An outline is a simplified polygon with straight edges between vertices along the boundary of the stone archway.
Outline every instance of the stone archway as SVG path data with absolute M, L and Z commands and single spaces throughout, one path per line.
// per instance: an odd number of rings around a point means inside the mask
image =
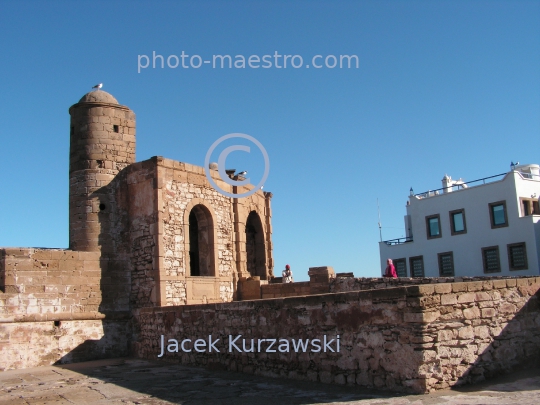
M 214 245 L 214 226 L 212 216 L 209 210 L 203 204 L 198 204 L 193 207 L 189 214 L 189 250 L 189 266 L 190 276 L 215 276 Z
M 264 232 L 261 220 L 257 212 L 251 210 L 246 222 L 246 261 L 247 269 L 251 276 L 259 276 L 263 280 L 267 280 L 266 267 L 266 257 L 264 236 Z

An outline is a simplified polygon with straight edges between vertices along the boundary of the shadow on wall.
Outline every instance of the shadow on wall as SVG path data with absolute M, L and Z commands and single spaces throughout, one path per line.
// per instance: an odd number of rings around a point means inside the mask
M 539 354 L 540 322 L 537 300 L 540 278 L 530 277 L 517 279 L 491 280 L 393 288 L 333 294 L 312 295 L 303 297 L 236 302 L 217 306 L 206 305 L 158 308 L 141 311 L 139 318 L 142 331 L 138 355 L 154 360 L 159 352 L 159 336 L 196 339 L 209 334 L 222 340 L 218 345 L 226 348 L 227 334 L 243 334 L 248 341 L 283 336 L 292 339 L 311 339 L 340 334 L 342 349 L 339 353 L 301 352 L 249 354 L 236 351 L 216 353 L 211 357 L 206 353 L 185 353 L 168 350 L 167 360 L 196 365 L 210 364 L 227 369 L 271 376 L 281 376 L 329 383 L 358 385 L 393 391 L 420 393 L 447 388 L 463 382 L 477 381 L 507 371 Z M 493 350 L 493 361 L 487 356 Z M 510 355 L 505 353 L 519 347 Z M 477 377 L 468 380 L 470 374 Z
M 225 353 L 215 362 L 190 354 L 179 361 L 200 365 L 227 367 L 234 363 L 234 369 L 271 376 L 280 375 L 299 379 L 308 377 L 314 381 L 409 391 L 418 393 L 486 379 L 509 370 L 526 360 L 537 361 L 540 350 L 540 311 L 538 301 L 538 284 L 535 278 L 490 281 L 471 283 L 447 283 L 445 292 L 437 293 L 434 288 L 402 287 L 371 291 L 316 295 L 295 298 L 174 307 L 159 308 L 136 315 L 140 324 L 130 317 L 130 309 L 139 312 L 140 294 L 147 298 L 152 282 L 154 236 L 140 230 L 152 223 L 150 218 L 135 219 L 133 227 L 128 221 L 128 189 L 117 184 L 127 184 L 125 170 L 107 186 L 96 191 L 94 195 L 106 205 L 98 214 L 100 225 L 99 244 L 102 248 L 100 267 L 100 286 L 94 297 L 99 312 L 107 316 L 102 322 L 103 334 L 100 339 L 86 341 L 61 358 L 56 364 L 128 355 L 132 342 L 138 345 L 146 338 L 147 357 L 157 358 L 151 348 L 157 344 L 159 334 L 198 337 L 226 330 L 220 322 L 222 317 L 235 326 L 233 333 L 250 330 L 253 337 L 286 336 L 293 338 L 308 338 L 314 330 L 342 335 L 343 343 L 350 340 L 349 359 L 342 358 L 342 352 L 315 365 L 309 356 L 290 357 L 278 355 L 258 358 L 246 353 L 236 359 L 229 358 Z M 404 347 L 416 359 L 411 364 L 410 377 L 404 376 L 400 362 L 405 360 Z M 268 361 L 284 373 L 269 372 Z M 328 291 L 328 268 L 322 285 Z M 139 392 L 157 394 L 140 386 Z M 413 381 L 407 386 L 396 383 L 405 380 Z M 442 297 L 455 300 L 444 303 Z M 478 290 L 472 290 L 473 285 L 479 285 Z M 410 295 L 415 289 L 420 295 Z M 248 324 L 254 318 L 257 325 Z M 495 288 L 495 283 L 505 284 Z
M 277 336 L 308 337 L 307 326 L 301 326 L 298 319 L 306 319 L 306 308 L 321 307 L 312 313 L 317 325 L 329 333 L 340 333 L 344 345 L 346 336 L 364 336 L 346 350 L 357 359 L 356 363 L 337 354 L 326 358 L 330 369 L 317 373 L 312 366 L 300 362 L 311 362 L 309 355 L 296 358 L 274 357 L 272 362 L 290 378 L 302 378 L 299 371 L 306 368 L 315 373 L 315 382 L 331 382 L 348 385 L 399 391 L 404 389 L 395 384 L 403 368 L 400 362 L 413 365 L 402 357 L 407 356 L 402 350 L 390 351 L 404 336 L 419 337 L 411 344 L 404 344 L 412 356 L 420 358 L 416 368 L 409 370 L 416 385 L 410 387 L 417 393 L 468 383 L 474 383 L 507 372 L 528 361 L 537 362 L 540 349 L 540 316 L 538 284 L 522 279 L 528 284 L 492 291 L 490 295 L 483 291 L 474 293 L 462 292 L 463 301 L 470 297 L 470 302 L 436 306 L 441 315 L 432 322 L 398 322 L 394 324 L 382 321 L 386 317 L 384 308 L 396 308 L 396 299 L 402 299 L 409 289 L 401 288 L 363 292 L 353 292 L 283 299 L 174 307 L 169 307 L 144 311 L 143 322 L 152 319 L 153 324 L 147 321 L 145 335 L 151 329 L 155 334 L 174 332 L 176 337 L 188 336 L 194 332 L 190 325 L 197 323 L 206 325 L 217 334 L 217 318 L 230 312 L 242 312 L 256 318 L 262 315 L 268 321 L 264 327 L 252 331 L 253 337 Z M 241 363 L 245 372 L 271 376 L 277 375 L 269 370 L 254 368 L 248 361 L 264 366 L 269 359 L 246 353 L 232 360 L 238 368 Z M 133 386 L 130 381 L 119 379 L 114 384 L 169 400 L 174 393 L 157 392 L 152 386 Z M 223 353 L 210 362 L 207 354 L 200 354 L 207 359 L 206 368 L 217 370 L 226 368 L 227 354 Z M 383 339 L 374 350 L 368 345 L 372 335 L 373 328 L 378 331 L 372 336 L 389 337 L 396 332 L 398 340 L 391 342 Z M 361 311 L 358 304 L 369 297 L 373 298 L 374 311 Z M 185 354 L 187 360 L 200 365 L 204 364 L 191 354 Z M 428 295 L 411 297 L 415 303 L 425 302 Z M 334 309 L 325 316 L 321 310 L 329 307 Z M 155 359 L 157 354 L 152 351 L 149 357 Z M 177 329 L 179 318 L 184 326 Z M 157 343 L 157 339 L 151 336 L 152 343 Z M 168 357 L 173 361 L 184 360 Z M 412 316 L 416 312 L 405 312 Z M 233 316 L 226 319 L 235 321 Z M 101 378 L 96 373 L 92 377 Z M 374 357 L 376 351 L 380 357 Z
M 99 210 L 97 217 L 100 223 L 100 233 L 98 237 L 98 244 L 101 249 L 101 257 L 99 263 L 99 274 L 100 280 L 99 291 L 91 291 L 87 304 L 96 306 L 95 311 L 101 315 L 103 319 L 95 321 L 102 324 L 94 329 L 103 330 L 100 339 L 89 339 L 72 350 L 57 361 L 55 365 L 102 359 L 128 356 L 130 352 L 130 343 L 132 335 L 132 318 L 129 305 L 131 289 L 131 275 L 128 251 L 129 243 L 129 232 L 124 231 L 127 227 L 127 213 L 118 207 L 126 206 L 127 190 L 117 186 L 123 181 L 125 185 L 126 171 L 124 168 L 109 185 L 102 187 L 94 192 L 90 197 L 97 200 L 100 204 L 95 204 Z M 62 328 L 62 323 L 58 322 L 58 327 Z
M 483 319 L 497 316 L 502 317 L 508 317 L 507 325 L 502 328 L 494 322 L 478 325 L 472 320 L 470 325 L 463 327 L 452 333 L 452 338 L 455 334 L 463 342 L 470 340 L 469 344 L 456 345 L 444 351 L 439 350 L 440 367 L 444 368 L 449 364 L 458 362 L 457 369 L 460 375 L 457 380 L 456 386 L 472 383 L 477 383 L 528 365 L 538 366 L 540 358 L 540 291 L 533 285 L 517 287 L 517 291 L 508 290 L 506 294 L 501 297 L 503 301 L 499 308 L 476 306 L 468 308 L 470 314 L 478 315 Z M 531 296 L 522 308 L 518 310 L 517 304 L 522 296 Z

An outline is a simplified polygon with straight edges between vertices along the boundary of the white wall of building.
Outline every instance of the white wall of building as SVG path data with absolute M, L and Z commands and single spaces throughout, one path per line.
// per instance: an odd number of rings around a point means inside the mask
M 540 196 L 540 178 L 535 176 L 531 179 L 517 171 L 511 171 L 502 180 L 449 192 L 422 198 L 410 195 L 407 213 L 411 219 L 411 233 L 414 241 L 395 245 L 388 245 L 384 242 L 380 242 L 380 250 L 381 270 L 383 275 L 387 258 L 397 259 L 406 258 L 408 275 L 412 274 L 408 258 L 422 255 L 424 262 L 424 274 L 428 277 L 439 277 L 438 253 L 453 251 L 455 276 L 526 275 L 540 274 L 540 215 L 522 216 L 520 197 L 531 198 Z M 525 270 L 509 270 L 507 244 L 526 242 L 528 268 Z M 499 252 L 501 272 L 493 273 L 483 273 L 482 247 L 499 246 Z M 506 201 L 508 226 L 492 229 L 491 225 L 489 203 Z M 451 235 L 450 211 L 465 209 L 466 234 Z M 440 214 L 441 238 L 427 239 L 426 216 Z

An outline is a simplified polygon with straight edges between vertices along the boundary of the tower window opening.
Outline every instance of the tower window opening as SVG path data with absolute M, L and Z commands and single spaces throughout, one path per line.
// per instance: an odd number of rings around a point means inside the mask
M 106 209 L 106 205 L 102 203 L 100 204 L 99 205 L 99 209 L 100 211 L 104 211 Z
M 70 129 L 70 134 L 71 136 L 74 135 L 74 126 L 71 126 Z
M 117 125 L 113 125 L 113 130 L 115 133 L 119 133 L 119 126 Z

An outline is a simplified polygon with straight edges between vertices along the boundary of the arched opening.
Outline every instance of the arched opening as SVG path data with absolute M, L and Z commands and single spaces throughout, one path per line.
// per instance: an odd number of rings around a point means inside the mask
M 253 210 L 249 215 L 246 222 L 246 249 L 247 269 L 251 276 L 260 276 L 261 280 L 266 280 L 266 259 L 265 250 L 264 233 L 261 220 L 258 214 Z
M 207 208 L 200 204 L 193 207 L 189 215 L 189 248 L 190 276 L 215 276 L 214 265 L 214 240 L 213 222 L 212 217 Z

